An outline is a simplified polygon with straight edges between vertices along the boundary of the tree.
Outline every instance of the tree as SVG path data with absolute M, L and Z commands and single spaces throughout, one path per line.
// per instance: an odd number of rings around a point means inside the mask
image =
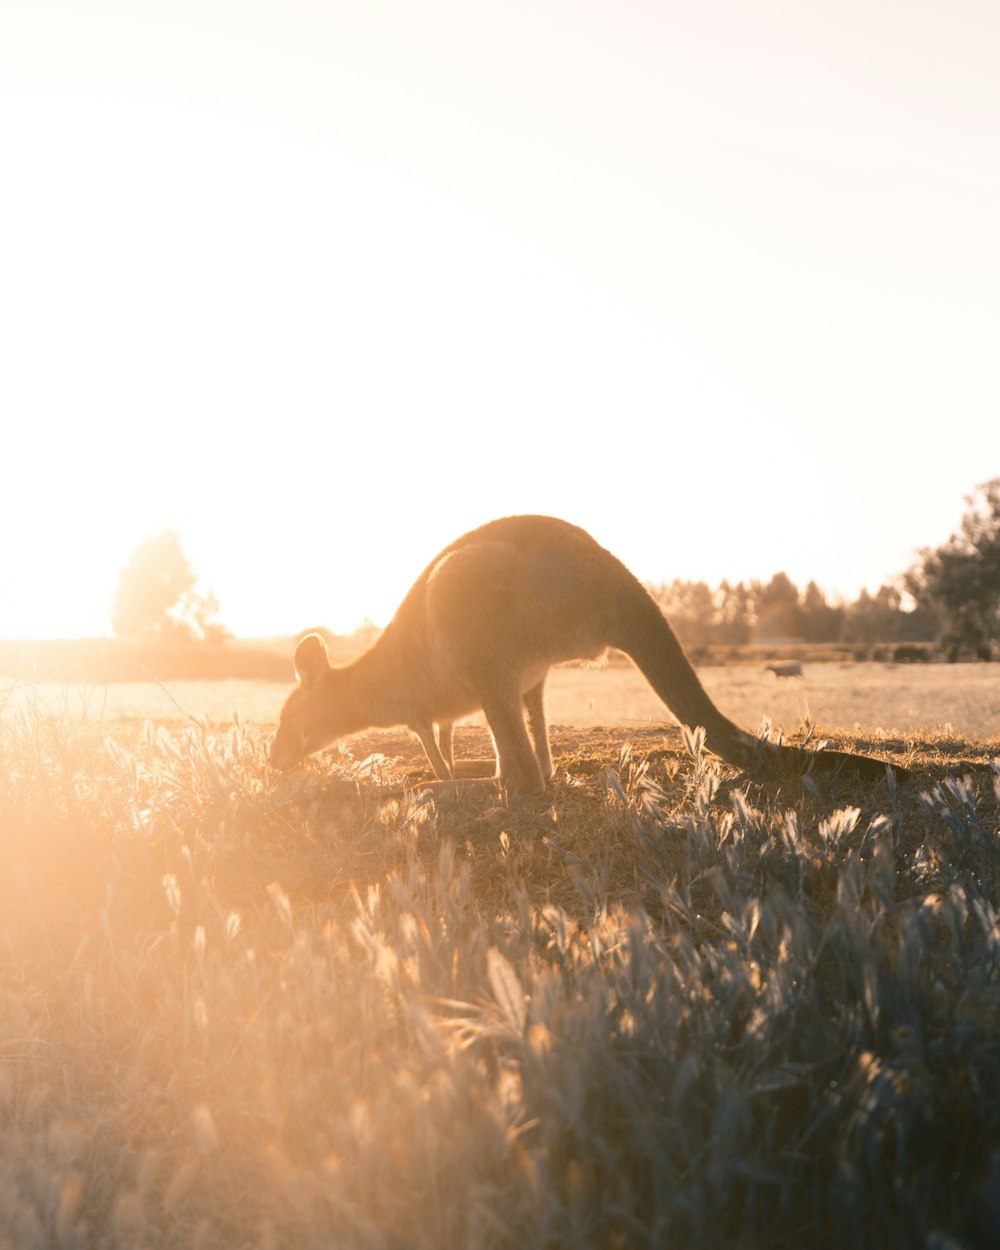
M 807 585 L 802 604 L 801 615 L 804 636 L 809 643 L 826 643 L 839 641 L 843 627 L 844 615 L 843 607 L 829 603 L 824 593 L 814 580 Z
M 688 646 L 701 646 L 711 641 L 716 609 L 713 595 L 706 583 L 676 580 L 656 588 L 653 593 L 681 641 Z
M 754 609 L 750 592 L 741 580 L 734 586 L 725 580 L 720 584 L 717 594 L 718 607 L 717 638 L 718 642 L 733 645 L 744 645 L 749 641 L 755 620 Z
M 774 575 L 766 586 L 754 583 L 757 605 L 756 638 L 760 640 L 801 637 L 803 633 L 803 622 L 798 589 L 785 572 L 779 572 Z
M 842 635 L 845 641 L 874 644 L 880 642 L 886 643 L 895 641 L 899 636 L 903 615 L 901 609 L 901 593 L 895 585 L 883 584 L 874 596 L 863 588 L 857 599 L 846 610 Z
M 982 659 L 992 659 L 992 644 L 1000 638 L 1000 478 L 994 478 L 978 487 L 965 501 L 968 506 L 959 531 L 940 547 L 921 549 L 919 563 L 906 575 L 906 586 L 918 604 L 935 610 L 942 624 L 942 640 L 953 660 L 967 651 Z
M 196 591 L 197 579 L 182 549 L 178 534 L 171 529 L 147 538 L 132 552 L 121 573 L 115 594 L 112 624 L 118 637 L 222 641 L 228 632 L 214 618 L 218 611 L 218 601 L 211 592 Z

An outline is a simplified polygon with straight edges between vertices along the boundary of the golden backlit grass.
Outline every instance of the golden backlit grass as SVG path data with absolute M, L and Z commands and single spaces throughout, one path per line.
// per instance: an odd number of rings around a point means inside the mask
M 419 750 L 405 734 L 368 735 L 284 778 L 267 772 L 265 735 L 253 728 L 194 725 L 106 734 L 67 716 L 27 713 L 0 726 L 0 1246 L 595 1247 L 987 1244 L 1000 1222 L 1000 795 L 999 741 L 835 739 L 902 759 L 915 773 L 903 787 L 759 783 L 686 750 L 677 733 L 556 730 L 557 779 L 546 801 L 504 805 L 485 791 L 449 801 L 422 793 Z M 483 755 L 485 734 L 464 729 L 458 750 Z

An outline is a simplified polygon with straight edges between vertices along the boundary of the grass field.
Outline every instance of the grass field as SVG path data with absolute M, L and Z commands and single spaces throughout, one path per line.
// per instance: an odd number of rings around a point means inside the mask
M 952 732 L 968 736 L 989 736 L 1000 732 L 1000 665 L 926 665 L 896 666 L 874 663 L 805 665 L 803 679 L 778 679 L 758 666 L 712 667 L 698 670 L 712 698 L 737 722 L 756 731 L 765 715 L 783 732 L 795 732 L 806 718 L 827 729 L 842 726 L 895 734 L 910 732 Z M 273 724 L 292 683 L 246 680 L 143 682 L 80 685 L 67 683 L 20 683 L 0 681 L 0 714 L 30 705 L 57 714 L 99 722 L 125 719 L 175 722 L 189 715 L 217 724 L 231 721 L 235 712 L 244 723 Z M 629 663 L 601 669 L 573 667 L 553 670 L 547 687 L 551 723 L 570 726 L 605 725 L 637 726 L 670 722 L 669 716 L 642 676 Z
M 432 1248 L 527 1247 L 990 1247 L 1000 1234 L 1000 775 L 993 670 L 977 669 L 808 671 L 803 683 L 745 672 L 705 679 L 728 713 L 754 727 L 764 712 L 794 732 L 803 703 L 834 745 L 862 745 L 912 768 L 901 785 L 758 781 L 703 756 L 638 702 L 598 702 L 611 674 L 564 671 L 555 680 L 553 720 L 616 721 L 637 722 L 617 730 L 569 727 L 554 733 L 557 775 L 546 800 L 504 804 L 485 792 L 448 800 L 423 793 L 420 748 L 402 731 L 363 735 L 284 777 L 265 768 L 267 733 L 252 722 L 273 721 L 284 688 L 206 690 L 171 683 L 174 700 L 206 721 L 186 724 L 176 705 L 120 704 L 118 688 L 9 690 L 0 744 L 0 1246 Z M 486 732 L 474 725 L 458 731 L 459 754 L 484 755 Z

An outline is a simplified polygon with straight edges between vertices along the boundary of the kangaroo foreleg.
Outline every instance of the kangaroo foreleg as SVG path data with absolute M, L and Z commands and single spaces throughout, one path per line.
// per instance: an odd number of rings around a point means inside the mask
M 441 757 L 448 768 L 452 778 L 496 778 L 496 758 L 465 759 L 456 763 L 453 750 L 453 722 L 443 722 L 438 725 L 437 739 Z
M 554 770 L 551 753 L 544 704 L 544 692 L 545 678 L 524 694 L 523 701 L 527 716 L 528 728 L 543 779 L 547 781 L 552 777 Z
M 450 775 L 454 776 L 453 735 L 454 724 L 450 720 L 438 724 L 438 743 L 441 756 L 449 770 Z
M 433 771 L 440 780 L 449 780 L 454 776 L 451 764 L 439 747 L 433 726 L 430 722 L 411 725 L 411 727 L 418 736 L 423 746 L 425 753 Z M 449 758 L 451 753 L 450 723 L 448 727 L 449 733 L 447 742 Z

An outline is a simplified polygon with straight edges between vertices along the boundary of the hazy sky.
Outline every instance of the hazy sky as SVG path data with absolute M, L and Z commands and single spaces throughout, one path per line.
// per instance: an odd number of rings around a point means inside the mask
M 1000 472 L 1000 5 L 968 0 L 355 0 L 0 0 L 0 406 L 4 469 L 0 503 L 0 635 L 105 633 L 117 573 L 142 537 L 173 525 L 231 628 L 243 635 L 385 621 L 424 563 L 452 537 L 494 516 L 530 510 L 562 515 L 586 527 L 645 579 L 789 576 L 850 595 L 904 570 L 916 547 L 945 541 L 974 485 Z

